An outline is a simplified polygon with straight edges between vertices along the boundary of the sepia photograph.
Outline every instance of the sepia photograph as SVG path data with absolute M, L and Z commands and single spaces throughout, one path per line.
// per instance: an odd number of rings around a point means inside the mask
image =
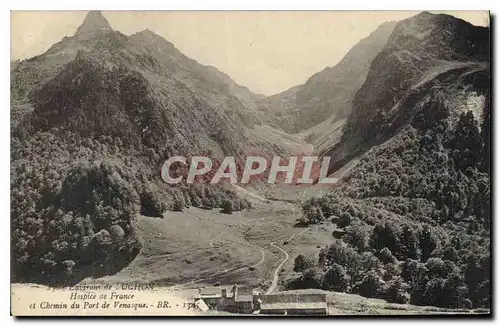
M 219 317 L 458 316 L 492 317 L 491 243 L 492 187 L 491 50 L 490 11 L 14 11 L 10 12 L 10 307 L 12 316 L 188 316 Z

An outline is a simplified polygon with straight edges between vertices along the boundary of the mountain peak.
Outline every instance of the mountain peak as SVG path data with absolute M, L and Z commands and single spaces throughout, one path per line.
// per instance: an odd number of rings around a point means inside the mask
M 81 35 L 85 35 L 94 34 L 101 31 L 113 31 L 110 25 L 106 19 L 100 11 L 89 11 L 86 17 L 81 25 L 80 25 L 75 34 L 75 36 Z

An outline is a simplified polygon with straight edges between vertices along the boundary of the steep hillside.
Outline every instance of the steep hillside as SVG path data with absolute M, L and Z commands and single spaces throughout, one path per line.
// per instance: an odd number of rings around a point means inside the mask
M 166 209 L 180 211 L 190 205 L 207 209 L 224 207 L 225 213 L 249 208 L 248 202 L 237 197 L 233 190 L 223 185 L 167 185 L 161 180 L 159 171 L 165 159 L 173 155 L 241 156 L 255 147 L 271 153 L 290 151 L 290 140 L 282 146 L 281 139 L 286 137 L 276 132 L 271 140 L 257 135 L 261 122 L 253 107 L 247 105 L 256 95 L 232 82 L 229 77 L 186 57 L 169 42 L 150 31 L 143 31 L 130 36 L 114 31 L 100 12 L 90 12 L 73 37 L 66 37 L 39 56 L 11 64 L 12 136 L 11 142 L 12 270 L 13 281 L 57 284 L 74 283 L 85 277 L 112 274 L 126 266 L 141 251 L 141 239 L 134 230 L 138 214 L 159 218 Z
M 63 127 L 59 124 L 80 124 L 80 120 L 72 115 L 84 115 L 89 106 L 76 103 L 84 96 L 99 97 L 87 101 L 109 103 L 123 103 L 114 109 L 122 110 L 129 106 L 136 106 L 136 101 L 148 101 L 140 104 L 148 107 L 147 111 L 163 112 L 163 119 L 142 118 L 151 121 L 170 133 L 169 142 L 179 144 L 180 154 L 202 149 L 220 154 L 224 153 L 239 154 L 245 148 L 251 146 L 269 148 L 252 139 L 251 128 L 261 123 L 252 101 L 259 97 L 236 84 L 226 75 L 212 68 L 201 65 L 183 55 L 169 42 L 147 30 L 128 37 L 111 29 L 101 13 L 90 13 L 73 37 L 66 38 L 53 46 L 44 54 L 17 64 L 12 71 L 12 85 L 13 111 L 24 105 L 36 109 L 33 117 L 36 121 L 33 126 L 35 130 L 45 130 L 49 127 Z M 128 127 L 119 131 L 124 134 L 139 135 Z M 146 136 L 161 133 L 158 129 L 150 128 Z M 87 132 L 97 134 L 113 130 L 95 129 Z M 94 111 L 106 114 L 99 108 L 93 107 Z M 124 75 L 133 76 L 130 80 L 123 79 Z M 50 121 L 49 125 L 42 123 L 43 119 Z M 51 116 L 58 116 L 55 122 Z M 99 88 L 100 82 L 106 87 Z
M 319 288 L 385 299 L 391 302 L 438 306 L 446 308 L 489 308 L 491 303 L 491 243 L 490 106 L 489 29 L 476 27 L 450 16 L 423 13 L 399 23 L 385 48 L 373 62 L 365 84 L 355 95 L 354 108 L 348 119 L 341 143 L 325 154 L 333 156 L 332 172 L 356 156 L 357 163 L 330 194 L 307 201 L 303 206 L 303 220 L 305 224 L 334 223 L 341 229 L 333 234 L 334 240 L 313 258 L 302 256 L 296 258 L 295 267 L 302 274 L 288 284 L 290 288 Z
M 351 104 L 354 93 L 358 90 L 365 81 L 371 62 L 384 46 L 394 28 L 395 23 L 391 22 L 382 24 L 379 28 L 363 39 L 350 50 L 336 66 L 327 68 L 310 77 L 306 83 L 269 97 L 266 102 L 267 107 L 278 119 L 277 124 L 288 132 L 298 132 L 314 126 L 333 116 L 331 124 L 347 117 L 351 110 Z
M 374 145 L 382 142 L 394 135 L 422 110 L 431 90 L 439 87 L 449 96 L 455 92 L 465 92 L 465 97 L 486 93 L 489 87 L 489 29 L 484 27 L 476 27 L 464 21 L 448 15 L 436 15 L 425 12 L 398 23 L 384 48 L 375 58 L 371 64 L 365 83 L 356 93 L 353 100 L 353 107 L 343 131 L 341 142 L 322 154 L 334 157 L 331 163 L 331 172 Z

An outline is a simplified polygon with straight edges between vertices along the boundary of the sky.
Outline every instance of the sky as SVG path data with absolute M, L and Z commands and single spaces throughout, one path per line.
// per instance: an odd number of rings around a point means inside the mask
M 102 11 L 112 28 L 128 35 L 148 28 L 173 43 L 181 52 L 202 64 L 214 66 L 226 73 L 236 82 L 257 93 L 269 95 L 278 93 L 296 85 L 304 83 L 311 75 L 337 63 L 357 42 L 368 35 L 384 22 L 401 20 L 419 13 L 414 11 L 240 11 Z M 65 36 L 72 36 L 85 17 L 87 11 L 11 11 L 11 59 L 26 59 L 42 53 Z M 488 12 L 480 11 L 443 12 L 451 14 L 479 26 L 489 26 Z

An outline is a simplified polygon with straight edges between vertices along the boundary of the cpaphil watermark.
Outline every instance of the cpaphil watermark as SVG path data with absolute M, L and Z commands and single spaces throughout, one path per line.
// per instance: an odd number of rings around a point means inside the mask
M 228 156 L 221 160 L 204 156 L 193 156 L 189 158 L 182 156 L 173 156 L 165 161 L 161 170 L 161 177 L 168 184 L 191 183 L 207 183 L 216 184 L 222 182 L 227 182 L 233 184 L 246 184 L 257 180 L 266 182 L 270 184 L 276 183 L 297 184 L 336 184 L 338 179 L 327 176 L 330 163 L 330 157 L 324 157 L 320 160 L 319 156 L 291 156 L 286 158 L 278 156 L 271 157 L 259 156 L 248 156 L 244 159 Z

